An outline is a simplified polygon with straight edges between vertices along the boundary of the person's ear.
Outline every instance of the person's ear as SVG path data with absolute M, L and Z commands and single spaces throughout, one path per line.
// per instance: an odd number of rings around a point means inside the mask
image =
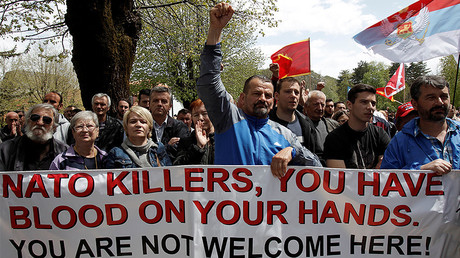
M 418 104 L 416 100 L 412 99 L 411 98 L 411 103 L 414 109 L 414 110 L 418 110 Z

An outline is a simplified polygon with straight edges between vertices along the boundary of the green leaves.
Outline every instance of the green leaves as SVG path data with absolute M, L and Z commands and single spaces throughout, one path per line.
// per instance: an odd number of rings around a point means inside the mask
M 142 85 L 151 87 L 158 82 L 162 82 L 171 86 L 176 97 L 186 105 L 197 98 L 195 87 L 196 81 L 199 76 L 199 57 L 205 42 L 207 33 L 210 8 L 215 5 L 214 1 L 197 0 L 165 7 L 166 4 L 178 1 L 170 1 L 143 0 L 137 2 L 139 6 L 148 6 L 152 8 L 143 9 L 144 32 L 138 43 L 137 56 L 133 69 L 131 80 L 138 82 Z M 276 10 L 276 1 L 253 0 L 249 1 L 238 0 L 231 3 L 236 12 L 232 19 L 223 32 L 222 46 L 224 55 L 224 68 L 222 78 L 228 90 L 237 97 L 247 77 L 256 73 L 262 64 L 263 58 L 261 51 L 254 48 L 257 29 L 263 24 L 275 25 L 271 14 Z M 139 86 L 131 87 L 132 93 L 136 94 Z M 164 7 L 153 8 L 160 5 Z

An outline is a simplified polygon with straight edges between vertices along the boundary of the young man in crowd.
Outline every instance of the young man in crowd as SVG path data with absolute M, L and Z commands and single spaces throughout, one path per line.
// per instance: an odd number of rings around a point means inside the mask
M 116 117 L 122 124 L 123 119 L 123 115 L 128 111 L 131 106 L 131 103 L 126 99 L 121 99 L 118 101 L 117 108 L 117 117 Z
M 390 137 L 383 129 L 372 124 L 373 113 L 376 108 L 376 91 L 372 86 L 364 84 L 359 84 L 350 89 L 348 95 L 347 106 L 349 110 L 349 120 L 344 124 L 333 131 L 326 137 L 324 148 L 324 156 L 326 160 L 326 166 L 336 168 L 355 168 L 366 169 L 379 168 L 385 150 L 390 141 Z
M 147 109 L 149 109 L 150 105 L 150 96 L 151 90 L 149 89 L 142 89 L 139 91 L 138 98 L 138 105 Z
M 312 152 L 315 153 L 317 146 L 317 142 L 315 128 L 311 121 L 298 111 L 297 108 L 299 104 L 302 89 L 299 81 L 293 77 L 287 77 L 278 81 L 275 93 L 276 106 L 270 111 L 269 116 L 270 119 L 281 124 L 291 130 L 297 137 L 300 143 Z
M 326 99 L 325 103 L 324 116 L 326 118 L 332 118 L 332 116 L 334 113 L 334 104 L 333 100 L 329 98 L 330 99 Z

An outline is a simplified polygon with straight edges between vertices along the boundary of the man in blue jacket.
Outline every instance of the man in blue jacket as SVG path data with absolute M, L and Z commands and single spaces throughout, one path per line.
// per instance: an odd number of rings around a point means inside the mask
M 400 132 L 393 138 L 385 152 L 381 168 L 386 169 L 404 169 L 431 170 L 440 174 L 445 174 L 449 172 L 453 169 L 459 169 L 460 155 L 460 123 L 447 118 L 450 100 L 448 82 L 443 78 L 439 76 L 421 76 L 416 79 L 411 87 L 411 102 L 414 108 L 419 114 L 419 118 L 415 118 L 406 124 Z
M 220 77 L 222 58 L 220 43 L 221 32 L 232 16 L 234 12 L 231 6 L 225 3 L 220 3 L 210 10 L 210 25 L 206 45 L 201 56 L 201 74 L 197 84 L 198 95 L 205 104 L 209 116 L 215 128 L 215 164 L 254 165 L 266 165 L 270 164 L 273 175 L 279 177 L 283 176 L 287 169 L 287 165 L 300 165 L 321 166 L 318 157 L 303 147 L 292 132 L 287 128 L 275 122 L 268 120 L 268 114 L 273 105 L 273 94 L 274 90 L 270 80 L 261 76 L 253 76 L 246 80 L 243 91 L 240 97 L 241 110 L 231 102 L 232 98 L 225 88 Z

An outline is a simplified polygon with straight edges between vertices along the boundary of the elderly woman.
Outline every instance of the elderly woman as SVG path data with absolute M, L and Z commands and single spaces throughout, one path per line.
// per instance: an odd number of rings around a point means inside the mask
M 147 167 L 156 167 L 172 165 L 169 157 L 164 146 L 161 142 L 155 143 L 150 139 L 153 126 L 153 119 L 151 113 L 145 108 L 138 106 L 134 106 L 123 115 L 123 126 L 127 137 L 121 145 L 121 147 L 115 147 L 110 150 L 105 163 L 107 168 L 124 168 Z
M 58 155 L 53 161 L 50 167 L 50 170 L 74 170 L 95 169 L 99 169 L 103 168 L 103 158 L 108 154 L 94 145 L 96 139 L 99 133 L 99 125 L 97 115 L 90 111 L 83 111 L 78 113 L 71 119 L 70 128 L 73 136 L 75 140 L 75 144 L 71 145 L 66 151 Z

